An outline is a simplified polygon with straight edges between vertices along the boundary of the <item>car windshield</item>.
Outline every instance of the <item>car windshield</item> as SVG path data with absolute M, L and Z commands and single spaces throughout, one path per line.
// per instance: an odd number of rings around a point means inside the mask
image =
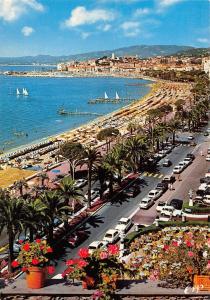
M 118 224 L 121 225 L 126 225 L 127 223 L 127 221 L 119 221 Z
M 89 246 L 90 251 L 91 250 L 94 250 L 98 247 L 94 246 Z
M 140 201 L 143 203 L 148 203 L 148 199 L 146 199 L 144 200 Z
M 159 203 L 158 206 L 164 206 L 166 204 L 164 203 Z
M 112 234 L 107 233 L 105 236 L 105 237 L 110 238 L 112 238 Z

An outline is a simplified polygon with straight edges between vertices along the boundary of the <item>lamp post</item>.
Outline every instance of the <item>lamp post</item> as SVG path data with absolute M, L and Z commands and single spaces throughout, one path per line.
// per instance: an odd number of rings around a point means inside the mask
M 193 191 L 194 190 L 190 189 L 188 195 L 189 193 L 189 206 L 192 207 L 193 205 Z
M 125 243 L 124 245 L 125 234 L 126 233 L 122 232 L 120 234 L 120 257 L 123 257 L 124 253 Z

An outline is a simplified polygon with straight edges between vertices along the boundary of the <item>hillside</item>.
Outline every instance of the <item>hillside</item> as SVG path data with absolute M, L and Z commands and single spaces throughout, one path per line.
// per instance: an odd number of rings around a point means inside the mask
M 192 48 L 194 49 L 189 49 L 185 51 L 179 51 L 175 54 L 174 53 L 174 57 L 175 55 L 185 57 L 183 56 L 191 56 L 195 57 L 208 56 L 210 55 L 210 48 Z
M 58 56 L 42 55 L 34 56 L 12 57 L 0 57 L 0 65 L 7 64 L 11 65 L 16 64 L 20 65 L 23 64 L 56 64 L 63 61 L 76 60 L 84 60 L 106 56 L 110 56 L 114 52 L 116 56 L 137 55 L 143 58 L 158 56 L 165 56 L 177 53 L 178 52 L 180 53 L 184 51 L 193 51 L 195 48 L 188 46 L 166 45 L 138 45 L 116 49 L 110 50 L 98 51 L 86 53 L 72 55 L 64 56 Z

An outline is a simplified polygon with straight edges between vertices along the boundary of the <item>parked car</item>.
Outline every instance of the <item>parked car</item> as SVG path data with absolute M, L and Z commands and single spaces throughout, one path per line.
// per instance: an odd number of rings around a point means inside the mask
M 115 243 L 119 238 L 119 231 L 115 229 L 109 229 L 106 233 L 103 239 L 103 241 L 107 241 L 109 243 Z
M 68 242 L 70 247 L 71 246 L 72 248 L 76 247 L 86 240 L 88 238 L 88 234 L 85 230 L 81 230 L 81 229 L 73 233 L 68 237 Z
M 148 197 L 154 200 L 158 199 L 161 195 L 162 195 L 163 191 L 159 189 L 160 190 L 156 189 L 151 190 L 148 194 Z
M 91 243 L 88 248 L 90 254 L 91 254 L 95 251 L 105 247 L 107 244 L 107 242 L 103 241 L 95 241 Z
M 210 154 L 210 148 L 207 149 L 207 154 Z
M 157 212 L 161 212 L 162 208 L 167 204 L 163 201 L 160 201 L 156 207 Z
M 159 189 L 163 191 L 163 193 L 167 191 L 168 187 L 168 184 L 164 182 L 160 182 L 162 183 L 158 183 L 156 187 L 157 190 L 159 190 Z
M 161 182 L 164 183 L 168 183 L 166 184 L 173 183 L 177 180 L 176 179 L 174 175 L 167 175 L 165 176 L 164 176 Z
M 189 153 L 185 156 L 191 158 L 193 161 L 195 159 L 195 155 L 191 153 Z
M 209 132 L 207 131 L 205 131 L 204 134 L 204 136 L 209 136 Z
M 75 181 L 75 187 L 80 188 L 84 187 L 87 183 L 87 180 L 85 179 L 79 179 Z
M 210 161 L 210 154 L 207 154 L 206 157 L 206 161 Z
M 168 216 L 173 216 L 173 213 L 175 209 L 174 207 L 169 205 L 166 205 L 162 207 L 161 213 Z
M 190 140 L 193 140 L 195 138 L 193 137 L 195 136 L 191 135 L 187 137 L 189 141 Z
M 182 167 L 183 169 L 183 170 L 187 167 L 187 163 L 183 161 L 181 161 L 181 163 L 180 161 L 178 165 Z
M 200 178 L 200 183 L 205 183 L 210 184 L 210 177 L 202 177 L 204 178 Z
M 133 185 L 129 187 L 124 190 L 124 192 L 127 196 L 132 197 L 136 197 L 140 192 L 140 187 L 137 185 Z
M 172 218 L 172 216 L 166 215 L 162 213 L 160 213 L 160 215 L 156 217 L 154 223 L 157 221 L 167 222 L 171 220 Z
M 165 159 L 163 162 L 163 166 L 166 167 L 168 167 L 172 165 L 172 163 L 169 159 Z
M 179 174 L 183 171 L 183 167 L 178 165 L 173 168 L 173 173 L 178 174 Z
M 150 207 L 154 204 L 154 199 L 148 197 L 144 197 L 140 202 L 139 207 L 144 209 L 148 209 Z
M 130 228 L 132 224 L 132 220 L 130 218 L 122 217 L 118 222 L 115 228 L 117 230 L 120 232 L 125 232 Z
M 188 165 L 190 165 L 192 163 L 192 159 L 189 157 L 185 157 L 183 161 L 184 162 Z
M 91 200 L 93 200 L 97 197 L 99 196 L 99 192 L 95 190 L 91 190 Z M 86 198 L 84 199 L 88 199 L 88 193 L 86 193 L 84 197 Z
M 182 212 L 183 202 L 183 200 L 179 199 L 172 199 L 169 204 L 170 206 L 174 207 L 175 211 L 174 209 L 173 216 L 181 216 Z

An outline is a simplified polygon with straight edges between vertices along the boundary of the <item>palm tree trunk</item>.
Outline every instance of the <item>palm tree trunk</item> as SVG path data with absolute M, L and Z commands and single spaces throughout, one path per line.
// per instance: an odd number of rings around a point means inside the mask
M 34 231 L 32 227 L 30 227 L 29 230 L 30 238 L 30 242 L 33 242 L 34 238 Z
M 91 186 L 92 172 L 92 167 L 90 164 L 88 167 L 88 174 L 87 178 L 88 182 L 88 208 L 92 207 L 91 206 Z
M 111 174 L 109 184 L 109 192 L 111 196 L 113 193 L 113 177 Z
M 48 241 L 50 245 L 52 245 L 53 239 L 53 223 L 50 223 L 49 226 L 48 237 Z
M 12 230 L 10 230 L 9 233 L 9 249 L 8 264 L 8 270 L 10 274 L 13 270 L 11 264 L 14 258 L 13 252 L 14 236 Z
M 177 132 L 173 131 L 172 136 L 172 142 L 173 146 L 175 143 L 175 137 L 176 133 Z

